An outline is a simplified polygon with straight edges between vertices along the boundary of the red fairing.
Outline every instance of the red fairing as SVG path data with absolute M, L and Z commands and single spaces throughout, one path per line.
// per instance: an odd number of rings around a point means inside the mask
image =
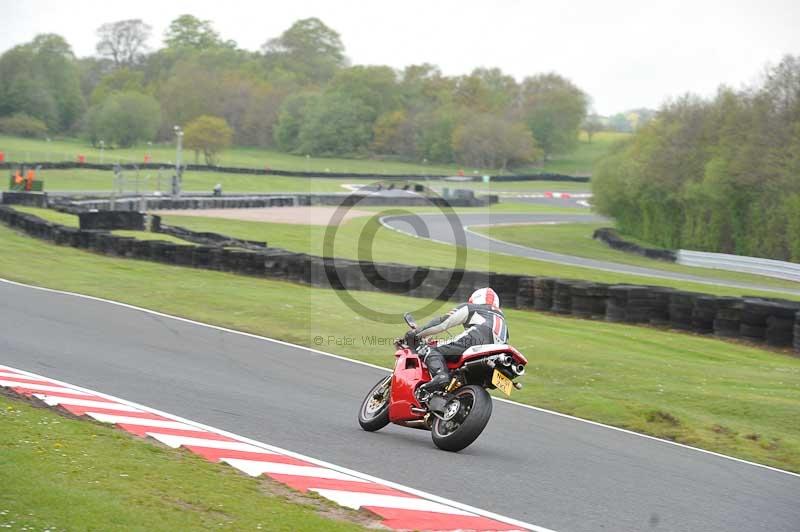
M 416 353 L 407 348 L 398 350 L 395 354 L 396 358 L 396 363 L 391 386 L 391 398 L 389 408 L 389 419 L 393 422 L 398 422 L 423 419 L 423 416 L 412 412 L 411 407 L 420 407 L 414 396 L 414 390 L 418 383 L 430 381 L 430 376 Z

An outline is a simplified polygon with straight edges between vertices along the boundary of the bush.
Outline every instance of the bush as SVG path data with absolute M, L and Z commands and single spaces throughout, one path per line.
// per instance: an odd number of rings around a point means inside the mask
M 43 121 L 23 113 L 0 118 L 0 133 L 16 136 L 35 138 L 43 138 L 47 135 L 48 129 L 46 125 Z
M 233 132 L 226 121 L 222 118 L 208 115 L 203 115 L 193 120 L 184 128 L 185 148 L 195 150 L 195 160 L 200 152 L 202 152 L 207 165 L 215 165 L 218 153 L 229 147 L 232 142 Z

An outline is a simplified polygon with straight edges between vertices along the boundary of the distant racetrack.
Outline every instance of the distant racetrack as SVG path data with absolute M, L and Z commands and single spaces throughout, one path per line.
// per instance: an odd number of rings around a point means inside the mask
M 746 289 L 785 293 L 800 294 L 800 290 L 779 289 L 769 286 L 694 275 L 591 259 L 551 252 L 501 241 L 469 230 L 473 226 L 505 224 L 558 223 L 586 223 L 606 221 L 605 217 L 589 214 L 571 214 L 459 213 L 458 217 L 466 229 L 466 244 L 468 248 L 546 261 L 555 263 L 621 273 L 665 279 L 670 279 Z M 428 231 L 429 239 L 453 245 L 455 240 L 449 221 L 442 214 L 420 214 L 418 215 L 391 215 L 381 218 L 381 222 L 388 227 L 417 237 L 424 238 L 409 221 L 416 216 L 422 219 Z

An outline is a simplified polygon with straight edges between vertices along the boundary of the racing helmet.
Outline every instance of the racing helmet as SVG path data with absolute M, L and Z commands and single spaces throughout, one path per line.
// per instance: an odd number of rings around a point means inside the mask
M 499 308 L 500 306 L 500 301 L 499 297 L 493 289 L 488 287 L 475 290 L 468 300 L 469 303 L 476 304 L 487 304 Z

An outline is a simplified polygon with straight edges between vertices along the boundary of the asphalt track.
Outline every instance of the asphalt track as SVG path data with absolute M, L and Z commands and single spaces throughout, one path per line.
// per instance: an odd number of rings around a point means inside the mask
M 779 289 L 772 286 L 707 277 L 591 259 L 551 252 L 505 242 L 471 231 L 469 227 L 505 224 L 589 223 L 606 221 L 605 217 L 589 214 L 534 214 L 512 213 L 457 213 L 458 221 L 465 229 L 465 242 L 459 242 L 447 217 L 441 214 L 390 215 L 381 218 L 381 222 L 387 227 L 409 234 L 449 244 L 460 244 L 472 249 L 523 257 L 567 265 L 583 267 L 613 272 L 666 279 L 670 279 L 745 289 L 785 293 L 800 294 L 800 289 Z
M 378 433 L 365 433 L 357 426 L 356 411 L 364 394 L 385 371 L 300 348 L 107 303 L 0 282 L 0 363 L 111 394 L 216 427 L 504 515 L 559 531 L 744 531 L 797 532 L 800 528 L 800 476 L 765 468 L 550 413 L 496 401 L 490 425 L 474 445 L 456 455 L 435 449 L 428 432 L 391 426 Z M 527 376 L 526 386 L 536 386 L 535 376 Z

